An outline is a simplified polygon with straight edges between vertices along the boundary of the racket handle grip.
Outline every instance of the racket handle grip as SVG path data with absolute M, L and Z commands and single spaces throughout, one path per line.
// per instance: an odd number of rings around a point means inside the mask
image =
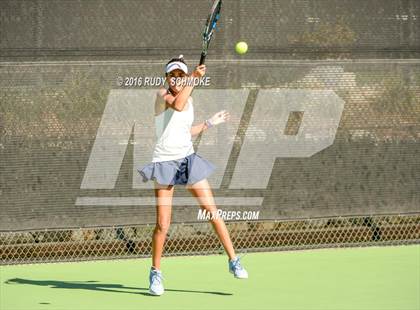
M 206 56 L 206 55 L 207 54 L 203 53 L 202 52 L 199 64 L 200 65 L 204 64 Z

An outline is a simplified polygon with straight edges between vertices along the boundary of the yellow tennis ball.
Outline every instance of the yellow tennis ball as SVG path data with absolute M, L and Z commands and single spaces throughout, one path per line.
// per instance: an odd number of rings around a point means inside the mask
M 235 51 L 239 54 L 241 55 L 246 53 L 248 49 L 248 46 L 246 42 L 240 41 L 242 42 L 238 42 L 235 47 Z

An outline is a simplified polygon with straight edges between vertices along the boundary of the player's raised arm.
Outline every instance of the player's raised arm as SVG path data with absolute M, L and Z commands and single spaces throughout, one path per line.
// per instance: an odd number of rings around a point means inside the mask
M 194 82 L 188 82 L 187 79 L 200 78 L 205 75 L 206 69 L 206 65 L 198 65 L 189 77 L 185 72 L 178 72 L 181 70 L 177 69 L 172 71 L 167 75 L 167 79 L 168 83 L 172 86 L 170 89 L 171 91 L 166 92 L 166 94 L 162 94 L 163 98 L 169 107 L 173 108 L 174 110 L 181 111 L 183 110 L 185 105 L 193 90 L 194 86 Z M 178 91 L 179 84 L 182 85 L 182 83 L 186 83 L 184 87 Z

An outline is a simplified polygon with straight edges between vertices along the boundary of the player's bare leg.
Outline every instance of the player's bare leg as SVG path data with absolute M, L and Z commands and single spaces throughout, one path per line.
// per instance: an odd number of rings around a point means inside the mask
M 211 188 L 206 178 L 192 185 L 188 185 L 187 188 L 197 199 L 201 208 L 206 211 L 211 213 L 215 212 L 216 214 L 217 210 Z M 235 253 L 230 236 L 223 219 L 219 217 L 211 219 L 211 223 L 228 256 L 230 260 L 236 257 Z
M 246 270 L 242 267 L 239 257 L 236 257 L 235 253 L 229 233 L 224 222 L 223 218 L 219 217 L 211 217 L 211 223 L 228 256 L 229 258 L 228 262 L 229 270 L 233 275 L 234 273 L 235 278 L 244 279 L 248 278 L 248 274 Z M 187 188 L 197 199 L 201 208 L 206 211 L 212 214 L 216 214 L 217 210 L 211 188 L 206 178 L 192 185 L 188 185 Z
M 153 233 L 152 244 L 152 266 L 149 275 L 149 293 L 158 296 L 164 294 L 163 277 L 160 267 L 161 256 L 162 256 L 164 245 L 169 228 L 171 219 L 172 199 L 174 190 L 174 186 L 168 186 L 160 185 L 155 180 L 155 193 L 157 202 L 156 207 L 156 225 Z
M 157 202 L 156 207 L 157 216 L 156 217 L 156 225 L 153 233 L 152 244 L 152 266 L 160 270 L 160 263 L 167 234 L 169 230 L 171 219 L 172 203 L 172 199 L 174 191 L 174 185 L 166 186 L 162 186 L 155 182 L 155 193 Z

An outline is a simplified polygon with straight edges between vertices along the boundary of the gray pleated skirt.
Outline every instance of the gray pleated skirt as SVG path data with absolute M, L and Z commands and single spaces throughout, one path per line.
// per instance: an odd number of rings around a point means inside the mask
M 181 159 L 157 162 L 152 162 L 141 168 L 137 169 L 140 174 L 143 178 L 143 183 L 153 179 L 155 179 L 159 184 L 166 185 L 170 185 L 181 184 L 179 185 L 193 184 L 206 178 L 216 170 L 216 166 L 196 153 L 193 153 Z

